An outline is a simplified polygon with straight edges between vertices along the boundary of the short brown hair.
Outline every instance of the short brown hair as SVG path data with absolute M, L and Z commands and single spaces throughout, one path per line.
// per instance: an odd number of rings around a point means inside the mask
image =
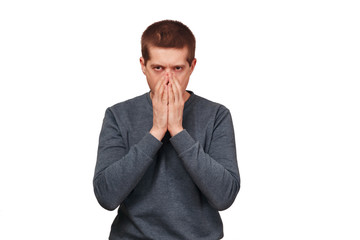
M 192 62 L 195 57 L 195 49 L 196 41 L 194 36 L 190 29 L 185 25 L 179 21 L 169 20 L 164 20 L 162 21 L 156 22 L 149 26 L 143 33 L 141 40 L 141 45 L 142 57 L 144 58 L 145 64 L 150 59 L 149 50 L 151 46 L 167 48 L 176 48 L 180 49 L 187 46 L 188 52 L 187 61 L 191 67 Z

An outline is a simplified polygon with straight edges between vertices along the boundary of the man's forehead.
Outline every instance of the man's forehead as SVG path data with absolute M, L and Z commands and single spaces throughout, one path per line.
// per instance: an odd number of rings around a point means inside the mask
M 187 47 L 179 48 L 166 48 L 162 47 L 150 46 L 149 48 L 149 52 L 150 56 L 153 55 L 178 55 L 187 56 L 188 54 L 188 49 Z
M 166 65 L 184 65 L 187 61 L 187 57 L 188 51 L 186 47 L 180 49 L 176 48 L 169 48 L 153 47 L 153 46 L 149 48 L 149 60 L 151 64 Z
M 153 45 L 149 45 L 148 47 L 149 51 L 154 50 L 164 50 L 162 51 L 171 50 L 177 50 L 186 51 L 186 53 L 188 49 L 187 46 L 181 47 L 183 48 L 169 47 L 161 47 Z

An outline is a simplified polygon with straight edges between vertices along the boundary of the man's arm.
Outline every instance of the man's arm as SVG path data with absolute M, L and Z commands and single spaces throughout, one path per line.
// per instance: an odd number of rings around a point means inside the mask
M 221 107 L 218 112 L 214 128 L 209 152 L 205 153 L 203 148 L 185 129 L 169 139 L 177 152 L 189 174 L 195 183 L 213 207 L 218 210 L 224 210 L 232 205 L 240 188 L 240 178 L 237 164 L 236 153 L 235 139 L 231 115 L 228 109 Z
M 105 209 L 112 210 L 116 209 L 125 199 L 135 187 L 141 179 L 150 165 L 153 161 L 156 154 L 162 145 L 161 141 L 167 130 L 167 103 L 168 99 L 166 83 L 168 79 L 164 76 L 157 84 L 152 94 L 153 112 L 153 127 L 140 141 L 128 150 L 125 140 L 126 136 L 123 137 L 110 108 L 107 110 L 105 116 L 100 136 L 98 152 L 98 156 L 93 183 L 95 194 L 99 202 Z
M 148 133 L 136 144 L 127 149 L 125 140 L 126 136 L 122 136 L 121 132 L 112 112 L 110 108 L 106 111 L 100 136 L 98 151 L 97 162 L 93 181 L 94 191 L 98 201 L 105 209 L 112 210 L 116 209 L 125 199 L 135 187 L 145 173 L 148 168 L 153 161 L 157 151 L 161 148 L 162 143 L 149 133 Z
M 183 129 L 182 123 L 184 102 L 181 86 L 173 74 L 170 79 L 169 95 L 168 129 L 172 137 L 170 140 L 172 144 L 182 160 L 184 165 L 194 182 L 205 196 L 211 205 L 218 210 L 223 210 L 229 207 L 235 199 L 240 188 L 240 178 L 237 164 L 236 153 L 235 139 L 231 115 L 228 109 L 221 107 L 218 110 L 214 126 L 209 152 L 205 153 L 203 148 L 200 143 L 192 138 L 187 131 Z

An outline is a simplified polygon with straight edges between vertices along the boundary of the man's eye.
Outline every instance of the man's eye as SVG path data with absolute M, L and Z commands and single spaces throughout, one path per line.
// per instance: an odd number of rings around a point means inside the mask
M 174 70 L 178 71 L 182 70 L 182 67 L 178 66 L 174 68 L 176 69 Z
M 162 67 L 161 66 L 157 66 L 153 68 L 155 69 L 154 70 L 158 71 L 162 70 Z

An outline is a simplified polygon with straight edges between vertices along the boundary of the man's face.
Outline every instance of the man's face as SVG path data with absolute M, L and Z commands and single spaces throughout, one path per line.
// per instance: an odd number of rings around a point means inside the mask
M 188 84 L 191 73 L 192 73 L 196 63 L 196 59 L 193 60 L 190 67 L 186 59 L 187 59 L 188 51 L 186 47 L 181 49 L 171 48 L 167 48 L 153 47 L 153 46 L 149 48 L 149 54 L 150 58 L 145 65 L 145 61 L 141 56 L 140 61 L 142 70 L 145 75 L 147 79 L 148 85 L 153 93 L 155 88 L 156 83 L 162 79 L 166 74 L 173 75 L 178 81 L 181 87 L 183 94 L 187 93 L 186 92 L 186 88 Z

